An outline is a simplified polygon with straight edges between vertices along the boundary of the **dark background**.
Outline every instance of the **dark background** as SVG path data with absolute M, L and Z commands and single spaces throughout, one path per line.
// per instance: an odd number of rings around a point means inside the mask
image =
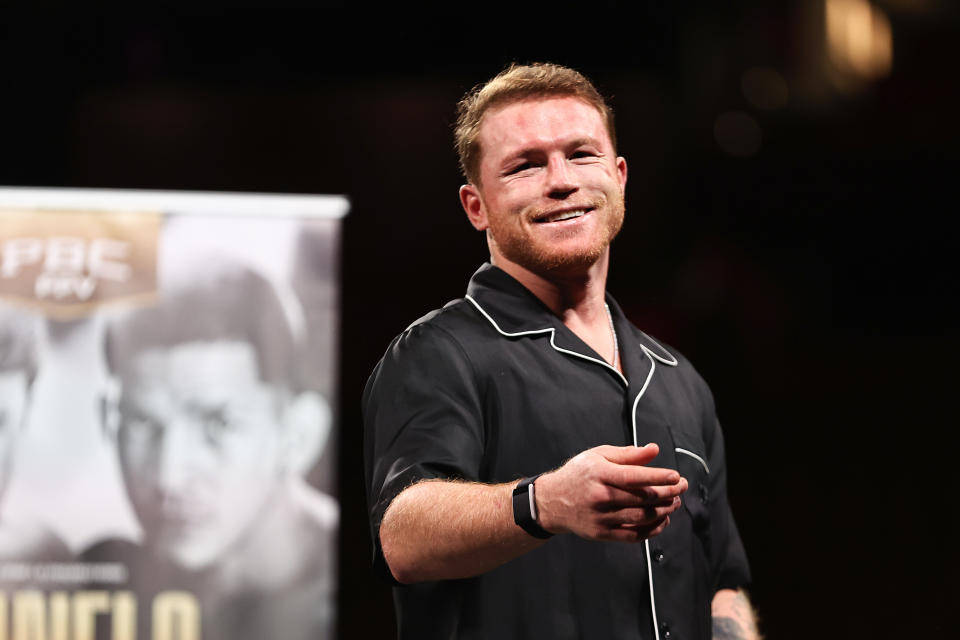
M 824 51 L 823 2 L 726 2 L 554 4 L 384 9 L 367 3 L 310 10 L 288 3 L 246 11 L 227 4 L 132 13 L 127 9 L 5 9 L 0 24 L 0 185 L 211 190 L 347 194 L 353 204 L 343 234 L 339 492 L 342 503 L 340 626 L 342 638 L 390 638 L 393 626 L 390 592 L 368 570 L 370 546 L 364 510 L 359 399 L 365 379 L 392 337 L 425 312 L 463 294 L 468 277 L 486 257 L 484 239 L 469 226 L 457 200 L 458 175 L 450 132 L 456 99 L 512 61 L 549 60 L 574 66 L 593 78 L 615 107 L 621 152 L 629 161 L 627 224 L 614 246 L 609 287 L 635 323 L 689 355 L 714 390 L 728 439 L 731 497 L 754 569 L 753 595 L 769 638 L 852 637 L 949 637 L 956 628 L 951 609 L 958 603 L 955 498 L 957 347 L 952 223 L 960 130 L 958 11 L 949 0 L 876 0 L 892 25 L 893 63 L 889 74 L 867 80 L 843 79 Z M 761 109 L 743 87 L 744 73 L 753 68 L 774 69 L 790 92 L 781 108 Z M 730 111 L 741 128 L 723 129 Z

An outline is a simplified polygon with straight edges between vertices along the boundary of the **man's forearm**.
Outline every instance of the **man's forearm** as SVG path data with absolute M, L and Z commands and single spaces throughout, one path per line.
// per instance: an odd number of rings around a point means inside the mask
M 532 536 L 514 522 L 512 492 L 517 482 L 493 485 L 449 480 L 426 480 L 407 487 L 388 506 L 380 526 L 380 540 L 386 562 L 395 578 L 403 583 L 468 577 L 481 574 L 543 544 L 543 540 Z M 687 482 L 674 470 L 647 466 L 660 451 L 656 444 L 643 447 L 616 447 L 604 445 L 582 452 L 557 469 L 541 475 L 537 480 L 536 499 L 542 527 L 553 533 L 571 533 L 590 540 L 636 542 L 660 534 L 669 523 L 669 515 L 681 506 L 680 496 L 687 488 Z
M 755 614 L 745 592 L 741 590 L 723 589 L 715 594 L 712 603 L 712 640 L 762 640 L 757 628 Z
M 399 494 L 388 507 L 380 527 L 380 538 L 384 556 L 394 577 L 403 584 L 431 580 L 462 578 L 481 574 L 543 544 L 543 540 L 532 537 L 513 522 L 512 491 L 516 483 L 492 485 L 448 480 L 429 480 L 414 484 Z

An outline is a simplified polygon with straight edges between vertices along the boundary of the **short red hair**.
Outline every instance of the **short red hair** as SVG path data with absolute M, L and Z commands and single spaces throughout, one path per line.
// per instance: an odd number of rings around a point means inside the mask
M 472 184 L 479 184 L 479 165 L 482 152 L 479 141 L 479 132 L 484 114 L 492 108 L 528 99 L 561 96 L 571 96 L 579 98 L 596 108 L 603 118 L 612 146 L 616 150 L 616 141 L 613 112 L 607 102 L 590 81 L 580 73 L 570 68 L 550 63 L 536 63 L 528 65 L 513 64 L 489 81 L 475 87 L 458 103 L 455 133 L 455 143 L 461 170 L 467 181 Z

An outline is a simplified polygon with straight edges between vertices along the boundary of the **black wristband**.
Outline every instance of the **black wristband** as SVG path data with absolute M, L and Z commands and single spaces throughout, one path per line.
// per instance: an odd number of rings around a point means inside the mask
M 534 488 L 534 483 L 539 475 L 521 480 L 513 491 L 513 510 L 515 523 L 532 536 L 542 539 L 546 539 L 554 535 L 546 530 L 537 522 L 537 517 Z

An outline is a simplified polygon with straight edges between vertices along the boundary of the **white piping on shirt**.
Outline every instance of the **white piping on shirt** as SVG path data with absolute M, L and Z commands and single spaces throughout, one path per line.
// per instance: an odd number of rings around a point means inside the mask
M 641 388 L 634 401 L 632 409 L 632 433 L 634 446 L 640 447 L 637 434 L 636 410 L 640 399 L 646 391 L 651 380 L 656 367 L 656 362 L 660 358 L 656 358 L 654 354 L 643 345 L 641 345 L 641 349 L 651 360 L 651 366 L 647 376 Z M 652 620 L 655 640 L 660 640 L 654 589 L 649 538 L 644 540 L 644 549 L 648 570 L 649 593 L 650 597 Z M 676 366 L 675 358 L 671 366 Z
M 674 449 L 678 453 L 684 454 L 693 458 L 697 460 L 703 467 L 707 474 L 711 473 L 705 460 L 700 456 L 686 449 L 680 448 L 679 447 Z
M 659 629 L 654 593 L 651 556 L 649 542 L 649 537 L 644 542 L 645 555 L 648 569 L 648 579 L 652 618 L 652 622 L 655 636 L 655 640 L 660 640 Z
M 605 361 L 598 359 L 573 351 L 561 348 L 556 345 L 554 341 L 556 330 L 552 327 L 542 329 L 518 332 L 512 333 L 502 330 L 493 318 L 470 296 L 466 294 L 465 298 L 474 305 L 477 309 L 493 326 L 500 334 L 506 337 L 518 337 L 526 335 L 550 334 L 550 345 L 556 351 L 584 359 L 606 367 L 616 373 L 623 382 L 625 386 L 629 386 L 625 377 L 615 368 Z
M 573 351 L 558 347 L 554 341 L 556 331 L 554 327 L 512 333 L 504 331 L 490 315 L 469 294 L 464 297 L 488 320 L 498 333 L 506 337 L 518 337 L 526 335 L 550 334 L 550 344 L 553 349 L 559 352 L 581 358 L 603 366 L 615 372 L 623 382 L 625 387 L 629 387 L 629 383 L 620 371 L 604 361 Z M 651 360 L 651 367 L 645 380 L 633 403 L 632 412 L 632 422 L 633 442 L 634 446 L 639 446 L 637 435 L 636 410 L 639 401 L 646 391 L 652 378 L 657 361 L 669 366 L 678 366 L 678 360 L 661 345 L 645 334 L 643 335 L 660 349 L 667 357 L 660 356 L 644 345 L 640 345 L 641 349 Z M 648 569 L 648 579 L 652 618 L 655 640 L 660 640 L 659 629 L 655 599 L 649 538 L 644 543 L 646 560 Z M 702 459 L 685 450 L 677 449 L 677 451 L 690 454 L 699 459 L 706 466 Z

